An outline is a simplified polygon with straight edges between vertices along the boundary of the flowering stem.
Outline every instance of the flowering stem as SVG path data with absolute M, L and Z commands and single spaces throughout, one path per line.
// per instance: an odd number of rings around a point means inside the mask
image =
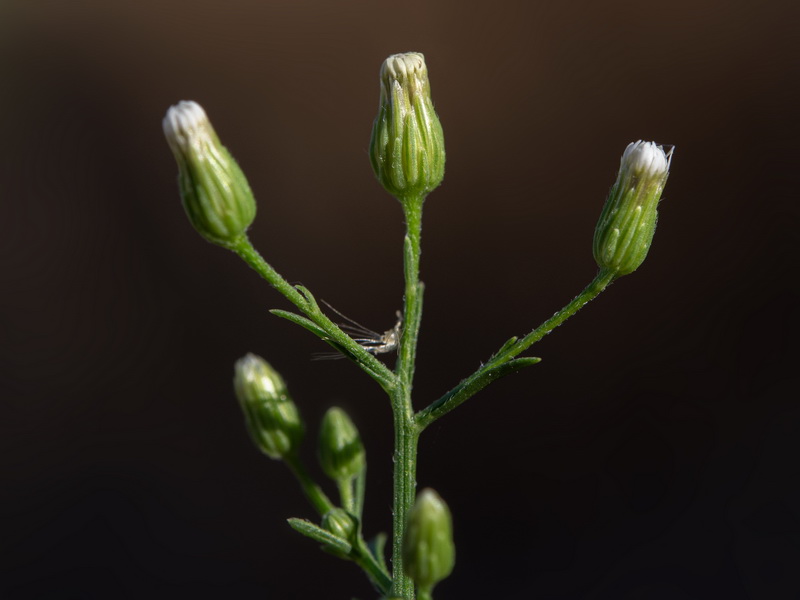
M 491 359 L 488 364 L 497 364 L 501 361 L 504 362 L 518 355 L 540 340 L 554 329 L 576 313 L 590 301 L 596 297 L 610 285 L 617 276 L 616 272 L 608 270 L 601 269 L 590 284 L 567 305 L 515 344 Z
M 342 480 L 337 483 L 342 507 L 347 511 L 354 514 L 357 514 L 355 504 L 355 500 L 353 492 L 353 479 L 348 479 L 346 480 Z
M 393 595 L 398 598 L 413 599 L 414 586 L 410 578 L 405 574 L 402 555 L 402 543 L 408 519 L 408 514 L 413 506 L 415 497 L 418 431 L 411 421 L 404 418 L 398 421 L 395 413 L 395 440 L 394 463 L 393 500 L 393 546 L 392 553 Z
M 414 371 L 417 344 L 421 318 L 424 286 L 419 280 L 419 269 L 421 250 L 421 226 L 423 197 L 410 197 L 403 204 L 406 220 L 407 231 L 404 241 L 404 269 L 405 287 L 403 325 L 397 364 L 394 371 L 402 383 L 408 386 L 410 392 Z
M 338 326 L 322 313 L 308 290 L 288 283 L 257 251 L 246 236 L 242 236 L 232 243 L 229 247 L 264 279 L 298 308 L 315 324 L 322 330 L 319 334 L 327 341 L 331 341 L 347 350 L 361 368 L 380 384 L 388 393 L 395 385 L 395 376 L 391 371 L 364 348 L 341 330 Z
M 395 434 L 393 495 L 393 540 L 392 559 L 393 581 L 392 592 L 394 596 L 406 599 L 414 599 L 414 583 L 404 572 L 402 553 L 402 544 L 409 512 L 414 504 L 416 481 L 417 447 L 419 432 L 415 422 L 411 397 L 416 349 L 421 316 L 423 287 L 419 279 L 419 266 L 421 250 L 421 224 L 423 196 L 404 198 L 402 202 L 405 211 L 407 231 L 404 241 L 404 265 L 405 287 L 403 327 L 395 373 L 398 382 L 391 395 Z
M 508 373 L 513 372 L 529 364 L 535 364 L 540 359 L 526 358 L 512 360 L 565 321 L 598 295 L 617 277 L 616 272 L 601 269 L 591 283 L 567 305 L 527 335 L 521 340 L 514 340 L 508 343 L 499 351 L 482 367 L 443 396 L 416 414 L 416 423 L 420 430 L 454 409 L 492 381 Z
M 312 479 L 296 454 L 292 454 L 285 457 L 284 461 L 295 476 L 303 489 L 305 494 L 318 513 L 322 516 L 334 508 L 333 504 L 327 496 L 317 484 Z

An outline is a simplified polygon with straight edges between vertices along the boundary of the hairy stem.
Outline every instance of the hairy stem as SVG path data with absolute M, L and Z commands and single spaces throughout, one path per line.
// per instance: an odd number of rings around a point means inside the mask
M 339 491 L 341 506 L 347 511 L 358 516 L 355 504 L 355 498 L 353 492 L 353 479 L 349 479 L 347 480 L 339 481 L 337 484 Z
M 405 414 L 398 419 L 399 415 L 395 414 L 395 440 L 394 463 L 393 496 L 393 539 L 392 562 L 393 585 L 392 592 L 394 596 L 409 600 L 414 598 L 414 585 L 412 580 L 405 575 L 403 562 L 402 545 L 409 514 L 415 499 L 418 432 L 416 426 Z
M 379 383 L 383 389 L 388 392 L 395 386 L 395 376 L 388 368 L 349 336 L 320 311 L 312 297 L 310 299 L 301 293 L 296 286 L 289 284 L 257 251 L 245 235 L 231 245 L 231 249 L 264 279 L 298 308 L 314 323 L 324 331 L 327 340 L 331 340 L 348 351 L 356 361 L 359 366 Z
M 416 416 L 416 423 L 419 428 L 423 429 L 442 416 L 451 411 L 494 380 L 508 373 L 513 372 L 530 364 L 534 364 L 539 361 L 535 358 L 512 360 L 565 321 L 598 295 L 612 283 L 616 276 L 615 272 L 601 269 L 591 283 L 567 305 L 520 340 L 511 340 L 483 366 L 453 389 L 421 411 Z
M 616 272 L 608 270 L 601 269 L 590 284 L 568 304 L 514 345 L 492 358 L 488 364 L 495 365 L 508 360 L 518 355 L 540 340 L 554 329 L 576 313 L 590 301 L 595 298 L 611 284 L 616 277 Z
M 421 250 L 421 224 L 423 197 L 405 198 L 403 203 L 406 219 L 407 232 L 404 241 L 404 266 L 405 286 L 403 327 L 395 372 L 397 384 L 391 395 L 395 435 L 393 494 L 393 521 L 392 560 L 393 582 L 392 592 L 394 596 L 409 600 L 414 598 L 414 585 L 404 572 L 402 553 L 402 545 L 409 512 L 414 504 L 416 483 L 417 447 L 419 431 L 415 423 L 412 401 L 412 393 L 417 341 L 421 318 L 423 286 L 419 280 L 419 266 Z

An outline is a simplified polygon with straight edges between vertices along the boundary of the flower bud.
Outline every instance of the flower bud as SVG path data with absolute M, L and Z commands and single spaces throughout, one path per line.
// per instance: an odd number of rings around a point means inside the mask
M 179 188 L 185 210 L 192 224 L 199 233 L 213 243 L 227 247 L 243 236 L 255 218 L 256 206 L 254 198 L 244 174 L 226 148 L 222 146 L 205 112 L 200 105 L 192 101 L 182 101 L 169 109 L 163 121 L 163 129 L 168 143 L 176 159 L 179 169 Z
M 612 271 L 618 276 L 629 274 L 638 268 L 646 257 L 655 231 L 657 219 L 657 206 L 660 199 L 668 176 L 673 148 L 665 152 L 662 146 L 641 141 L 629 144 L 622 157 L 617 180 L 611 190 L 595 230 L 593 247 L 594 257 L 601 269 Z
M 248 354 L 236 363 L 235 368 L 234 386 L 237 397 L 244 413 L 247 427 L 253 441 L 264 453 L 274 459 L 281 459 L 295 452 L 303 438 L 304 426 L 296 406 L 289 395 L 283 379 L 265 360 L 253 354 Z
M 353 543 L 356 530 L 356 525 L 352 517 L 344 510 L 340 508 L 335 508 L 323 515 L 322 524 L 323 528 L 340 538 Z
M 419 53 L 395 54 L 386 59 L 380 71 L 380 101 L 378 114 L 373 125 L 370 147 L 370 156 L 373 169 L 378 179 L 388 192 L 402 200 L 409 197 L 423 197 L 439 185 L 443 179 L 445 158 L 443 131 L 431 99 L 429 79 L 423 55 Z
M 447 577 L 452 571 L 455 560 L 455 551 L 452 535 L 452 522 L 450 512 L 446 504 L 434 490 L 427 488 L 420 492 L 410 513 L 408 525 L 403 542 L 403 563 L 406 574 L 411 577 L 419 588 L 430 591 L 436 583 Z
M 319 459 L 324 472 L 331 478 L 337 481 L 350 480 L 361 472 L 365 467 L 365 451 L 358 431 L 344 410 L 337 407 L 332 407 L 325 414 L 322 421 L 319 443 Z

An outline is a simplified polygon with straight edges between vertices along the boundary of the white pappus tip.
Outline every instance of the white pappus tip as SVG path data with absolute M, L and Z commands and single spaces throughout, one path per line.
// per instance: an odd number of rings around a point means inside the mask
M 640 140 L 628 145 L 621 159 L 620 171 L 631 171 L 640 176 L 651 177 L 663 176 L 668 172 L 674 147 L 669 146 L 666 153 L 664 147 L 653 142 L 647 142 Z
M 204 109 L 197 102 L 184 100 L 169 108 L 162 122 L 164 133 L 170 145 L 179 150 L 185 152 L 193 144 L 210 139 L 213 130 Z
M 405 79 L 414 74 L 426 75 L 427 71 L 423 54 L 414 52 L 391 55 L 384 62 L 381 71 L 381 77 L 384 79 L 389 78 L 395 80 L 400 80 Z

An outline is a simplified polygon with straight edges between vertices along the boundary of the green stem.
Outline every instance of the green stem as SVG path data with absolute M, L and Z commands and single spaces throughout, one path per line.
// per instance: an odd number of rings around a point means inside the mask
M 538 361 L 538 359 L 522 359 L 512 362 L 512 360 L 565 321 L 598 295 L 617 277 L 615 272 L 601 269 L 591 283 L 567 305 L 519 341 L 511 340 L 484 365 L 458 385 L 416 415 L 416 424 L 421 431 L 436 420 L 454 409 L 491 382 L 501 376 Z
M 353 479 L 342 480 L 337 482 L 342 507 L 347 511 L 360 517 L 357 513 L 355 504 L 355 500 L 353 492 Z
M 414 599 L 414 585 L 412 580 L 405 574 L 402 553 L 402 546 L 409 513 L 414 504 L 416 483 L 417 449 L 419 433 L 412 420 L 406 418 L 405 414 L 398 420 L 399 414 L 395 413 L 395 440 L 393 494 L 393 533 L 392 566 L 393 583 L 392 592 L 393 596 L 405 599 Z
M 420 588 L 418 591 L 417 600 L 432 600 L 433 596 L 432 595 L 432 591 L 429 587 L 424 589 Z
M 392 587 L 392 579 L 371 552 L 362 537 L 359 537 L 355 551 L 356 556 L 354 560 L 365 572 L 369 578 L 378 588 L 381 593 L 385 595 L 389 593 Z
M 309 306 L 307 301 L 303 296 L 294 286 L 290 284 L 268 263 L 263 258 L 245 235 L 231 245 L 231 250 L 239 256 L 264 279 L 274 288 L 287 298 L 287 299 L 304 312 L 308 312 Z
M 506 361 L 518 355 L 540 340 L 554 329 L 576 313 L 590 301 L 595 298 L 610 285 L 617 276 L 615 271 L 601 269 L 590 284 L 568 304 L 514 345 L 492 358 L 488 364 L 498 364 Z
M 299 482 L 306 496 L 317 511 L 321 517 L 334 508 L 334 505 L 318 485 L 313 481 L 303 465 L 297 455 L 288 455 L 284 460 L 286 464 L 293 473 Z
M 355 493 L 354 512 L 361 522 L 363 519 L 363 513 L 366 485 L 366 463 L 361 472 L 356 476 L 354 485 Z
M 350 354 L 356 359 L 357 364 L 380 384 L 383 389 L 388 392 L 395 386 L 395 376 L 388 368 L 349 336 L 319 310 L 314 301 L 309 301 L 298 289 L 287 282 L 257 251 L 246 236 L 239 239 L 229 247 L 275 289 L 282 294 L 325 332 L 326 338 L 347 349 Z
M 308 298 L 290 284 L 268 263 L 264 259 L 252 245 L 248 238 L 244 236 L 231 245 L 231 249 L 264 279 L 291 302 L 323 330 L 325 334 L 341 346 L 347 348 L 358 360 L 358 364 L 382 385 L 387 392 L 391 392 L 395 387 L 395 376 L 379 361 L 345 333 L 319 310 L 312 298 Z M 299 482 L 306 496 L 319 514 L 323 516 L 335 507 L 319 486 L 313 481 L 297 455 L 285 456 L 285 462 Z M 392 580 L 380 562 L 370 551 L 360 534 L 351 556 L 383 594 L 388 594 L 392 586 Z M 345 509 L 357 515 L 360 520 L 363 507 L 364 487 L 364 475 L 363 472 L 356 483 L 358 488 L 354 497 L 353 480 L 338 483 L 342 504 Z
M 398 382 L 391 395 L 395 434 L 393 496 L 392 573 L 393 577 L 392 596 L 406 599 L 414 599 L 414 583 L 404 572 L 402 553 L 402 544 L 409 513 L 414 503 L 416 482 L 417 448 L 419 432 L 415 422 L 411 397 L 418 335 L 421 320 L 423 287 L 419 279 L 419 269 L 421 249 L 421 226 L 423 197 L 410 197 L 402 200 L 406 221 L 407 231 L 404 241 L 404 266 L 405 286 L 403 327 L 395 372 Z
M 414 374 L 416 353 L 422 310 L 422 297 L 424 288 L 419 278 L 421 247 L 421 230 L 423 197 L 412 197 L 403 202 L 407 231 L 404 241 L 404 276 L 405 280 L 403 324 L 397 363 L 395 373 L 404 385 L 409 386 L 409 395 Z

